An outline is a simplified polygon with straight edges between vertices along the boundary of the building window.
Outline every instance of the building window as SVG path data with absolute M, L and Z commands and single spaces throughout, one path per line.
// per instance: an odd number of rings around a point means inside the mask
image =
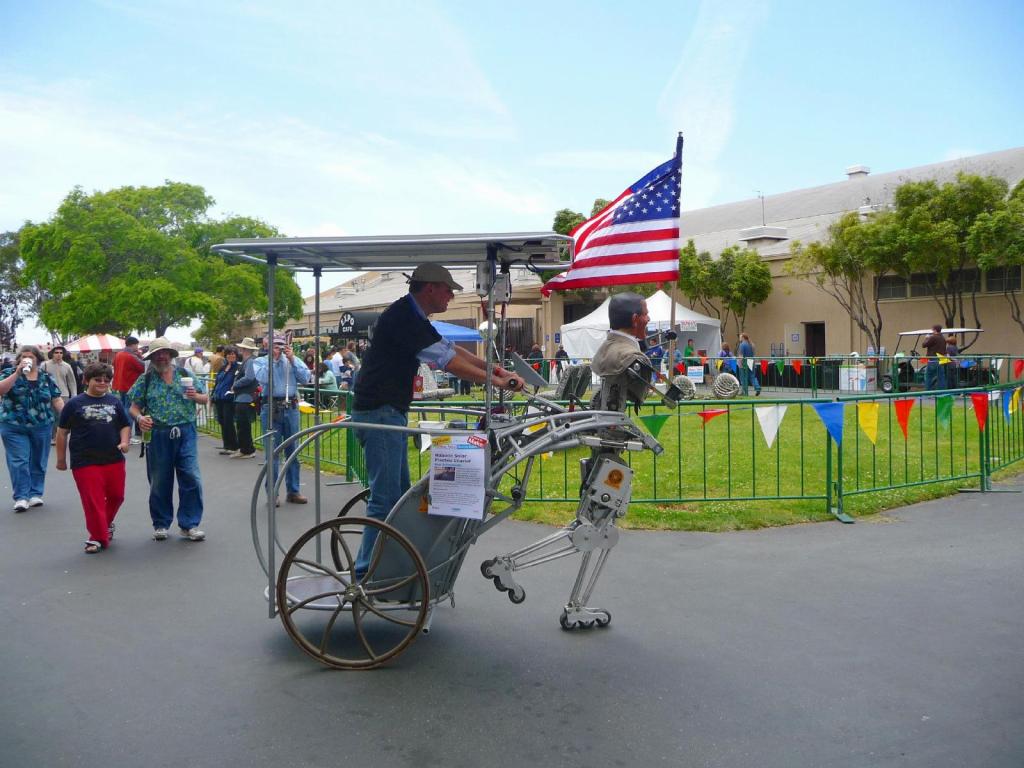
M 986 272 L 986 290 L 989 292 L 1009 292 L 1021 290 L 1021 266 L 1013 266 L 1011 267 L 998 267 L 990 269 Z
M 907 295 L 907 282 L 903 277 L 895 275 L 886 275 L 877 277 L 876 290 L 877 299 L 904 299 Z
M 911 275 L 910 282 L 910 297 L 928 297 L 936 295 L 937 276 L 933 273 L 916 273 Z
M 959 276 L 953 275 L 950 278 L 950 283 L 955 286 L 958 278 L 961 288 L 964 293 L 976 293 L 981 292 L 981 274 L 979 270 L 974 268 L 960 270 Z

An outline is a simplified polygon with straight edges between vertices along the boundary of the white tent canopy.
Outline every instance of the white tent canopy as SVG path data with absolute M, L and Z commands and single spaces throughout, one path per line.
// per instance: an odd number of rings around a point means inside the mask
M 570 358 L 592 358 L 605 338 L 609 327 L 608 313 L 609 297 L 593 312 L 583 318 L 561 326 L 561 342 Z M 721 349 L 721 339 L 720 320 L 702 315 L 676 302 L 675 321 L 679 336 L 677 343 L 681 350 L 689 337 L 695 340 L 695 349 L 704 350 L 709 357 L 716 357 Z M 649 315 L 648 333 L 669 329 L 672 299 L 664 292 L 660 290 L 646 299 Z

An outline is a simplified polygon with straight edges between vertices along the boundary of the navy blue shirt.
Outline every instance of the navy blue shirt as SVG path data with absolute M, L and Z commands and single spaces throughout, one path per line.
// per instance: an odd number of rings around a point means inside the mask
M 124 456 L 118 448 L 120 441 L 120 430 L 130 424 L 129 420 L 120 399 L 112 395 L 93 397 L 87 394 L 81 394 L 70 399 L 61 411 L 59 426 L 70 431 L 70 467 L 74 469 L 86 466 L 110 464 L 125 460 Z

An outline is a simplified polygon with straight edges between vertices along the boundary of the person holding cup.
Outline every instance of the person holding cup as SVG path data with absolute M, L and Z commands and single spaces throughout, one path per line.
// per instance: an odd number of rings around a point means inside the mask
M 0 371 L 0 430 L 13 492 L 14 512 L 21 513 L 29 508 L 42 505 L 52 426 L 64 403 L 57 382 L 39 366 L 45 358 L 36 346 L 22 346 L 13 365 Z
M 172 363 L 178 354 L 166 338 L 161 337 L 152 342 L 145 356 L 150 362 L 149 370 L 129 389 L 130 412 L 147 438 L 146 455 L 147 474 L 150 482 L 149 507 L 154 530 L 153 537 L 157 542 L 167 539 L 169 529 L 174 519 L 173 499 L 174 481 L 177 477 L 179 502 L 177 520 L 182 537 L 192 541 L 203 541 L 205 534 L 199 527 L 203 514 L 203 498 L 198 456 L 198 442 L 196 426 L 196 404 L 206 404 L 208 400 L 203 380 L 187 376 Z

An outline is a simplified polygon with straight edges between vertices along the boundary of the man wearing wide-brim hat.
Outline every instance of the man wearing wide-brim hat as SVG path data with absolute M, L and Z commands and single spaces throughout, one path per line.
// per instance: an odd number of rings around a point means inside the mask
M 136 381 L 129 391 L 130 410 L 144 434 L 150 435 L 146 451 L 147 473 L 150 483 L 149 506 L 154 531 L 153 538 L 159 541 L 165 540 L 174 518 L 173 499 L 174 482 L 177 477 L 179 502 L 177 520 L 182 537 L 194 541 L 203 541 L 205 534 L 199 527 L 203 514 L 203 497 L 198 457 L 198 439 L 196 427 L 196 405 L 209 402 L 202 378 L 195 378 L 187 388 L 181 382 L 188 376 L 171 362 L 179 354 L 165 337 L 160 337 L 151 343 L 145 357 L 150 363 L 149 370 Z
M 252 425 L 256 415 L 256 402 L 258 383 L 256 378 L 254 353 L 258 350 L 258 346 L 250 336 L 233 345 L 241 351 L 242 359 L 241 371 L 236 375 L 232 388 L 235 403 L 234 414 L 239 450 L 230 458 L 249 459 L 255 457 L 255 448 L 252 435 Z
M 486 361 L 442 338 L 429 321 L 429 315 L 444 312 L 456 292 L 463 290 L 444 266 L 433 263 L 419 265 L 409 276 L 409 293 L 392 303 L 378 318 L 371 344 L 366 350 L 354 387 L 353 422 L 407 427 L 407 413 L 413 398 L 414 379 L 421 362 L 433 364 L 469 382 L 484 383 L 487 378 Z M 364 451 L 370 491 L 366 514 L 383 520 L 410 484 L 407 450 L 407 434 L 396 431 L 357 429 L 356 433 Z M 500 366 L 493 366 L 492 382 L 496 386 L 509 389 L 521 389 L 522 383 Z M 376 532 L 368 528 L 356 564 L 357 572 L 365 571 Z

